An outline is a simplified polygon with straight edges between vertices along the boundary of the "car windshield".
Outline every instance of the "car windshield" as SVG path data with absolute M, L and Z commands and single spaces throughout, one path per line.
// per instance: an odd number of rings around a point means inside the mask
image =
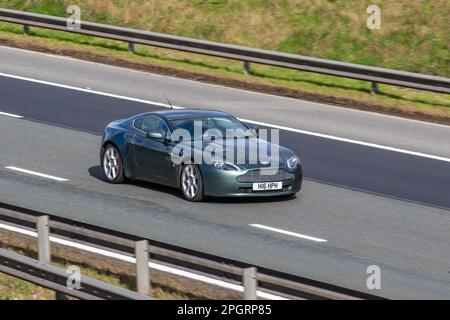
M 231 117 L 205 117 L 201 118 L 177 119 L 170 120 L 170 122 L 174 130 L 181 129 L 187 130 L 193 140 L 200 140 L 202 137 L 196 135 L 202 134 L 204 139 L 213 134 L 211 129 L 219 130 L 223 138 L 232 135 L 238 137 L 253 137 L 255 136 L 248 127 L 236 119 Z M 213 133 L 216 137 L 217 134 Z

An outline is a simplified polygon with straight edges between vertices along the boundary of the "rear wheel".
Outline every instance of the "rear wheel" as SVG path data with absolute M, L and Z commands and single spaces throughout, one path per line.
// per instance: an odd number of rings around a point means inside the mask
M 202 201 L 204 197 L 203 192 L 203 183 L 201 174 L 199 169 L 197 165 L 189 164 L 183 167 L 181 174 L 181 189 L 185 199 L 189 201 L 196 202 Z
M 123 171 L 123 164 L 121 156 L 117 148 L 113 145 L 108 145 L 105 149 L 102 159 L 102 166 L 105 177 L 108 182 L 116 184 L 124 182 L 125 179 Z

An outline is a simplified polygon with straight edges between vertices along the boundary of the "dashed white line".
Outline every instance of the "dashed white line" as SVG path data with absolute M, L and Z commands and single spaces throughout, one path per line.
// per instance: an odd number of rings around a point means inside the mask
M 191 279 L 228 289 L 240 292 L 243 292 L 243 287 L 240 285 L 234 284 L 200 275 L 194 273 L 155 263 L 149 261 L 149 267 L 156 270 L 169 273 Z M 54 236 L 50 236 L 50 241 L 62 245 L 93 253 L 131 263 L 136 263 L 136 258 L 125 255 L 94 247 L 63 239 Z M 8 225 L 0 223 L 0 228 L 11 231 L 27 235 L 33 237 L 37 237 L 37 232 Z M 263 291 L 257 290 L 257 296 L 265 299 L 274 300 L 288 300 L 286 298 L 268 293 Z
M 320 242 L 327 242 L 328 240 L 323 239 L 306 235 L 293 232 L 267 226 L 259 224 L 250 224 L 250 226 L 257 228 L 266 230 L 291 236 L 300 238 L 313 241 Z
M 5 116 L 16 118 L 23 118 L 23 116 L 18 115 L 4 112 L 0 112 L 0 115 Z
M 320 133 L 304 130 L 263 122 L 240 118 L 239 120 L 250 123 L 279 129 L 323 138 L 338 141 L 350 143 L 384 150 L 406 154 L 441 161 L 450 162 L 450 158 L 403 149 L 367 142 L 356 140 Z M 157 102 L 109 93 L 87 89 L 68 85 L 60 84 L 52 82 L 34 79 L 10 74 L 0 73 L 0 76 L 32 82 L 47 85 L 73 90 L 84 92 L 126 100 L 141 103 L 154 105 L 166 108 L 170 108 L 170 105 L 163 103 Z M 185 109 L 182 107 L 173 105 L 173 109 Z
M 69 181 L 68 179 L 58 177 L 45 174 L 29 170 L 12 166 L 8 166 L 4 168 L 11 170 L 28 174 L 45 178 L 53 180 L 62 182 Z

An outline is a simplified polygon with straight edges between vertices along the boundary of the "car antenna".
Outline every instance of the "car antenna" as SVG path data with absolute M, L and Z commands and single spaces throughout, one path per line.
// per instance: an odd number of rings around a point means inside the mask
M 166 99 L 170 106 L 170 109 L 173 110 L 173 106 L 171 102 L 167 96 L 165 92 L 164 91 L 164 95 Z

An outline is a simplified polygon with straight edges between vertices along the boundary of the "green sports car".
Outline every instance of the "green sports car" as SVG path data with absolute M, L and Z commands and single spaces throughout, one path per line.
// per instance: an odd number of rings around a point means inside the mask
M 106 181 L 113 183 L 121 183 L 129 179 L 145 180 L 181 189 L 183 196 L 190 201 L 202 201 L 206 196 L 223 197 L 259 197 L 292 195 L 300 191 L 302 183 L 302 166 L 297 156 L 290 150 L 261 138 L 261 129 L 250 128 L 234 117 L 224 112 L 201 110 L 166 110 L 141 114 L 109 123 L 105 129 L 101 144 L 100 159 Z

